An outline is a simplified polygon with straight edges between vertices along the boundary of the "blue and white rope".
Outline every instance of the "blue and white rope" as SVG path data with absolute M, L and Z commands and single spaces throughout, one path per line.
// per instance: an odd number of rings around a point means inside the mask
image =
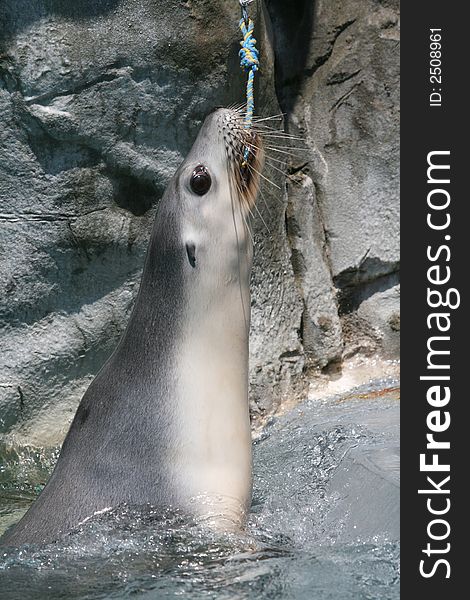
M 248 72 L 248 76 L 246 92 L 247 103 L 244 124 L 245 129 L 249 129 L 252 125 L 254 109 L 254 93 L 253 89 L 254 73 L 259 69 L 259 53 L 256 47 L 256 40 L 253 36 L 254 24 L 252 20 L 248 17 L 247 6 L 253 0 L 240 0 L 242 11 L 242 18 L 240 19 L 239 26 L 243 36 L 243 41 L 240 42 L 241 48 L 239 52 L 241 68 Z M 250 149 L 246 147 L 244 153 L 244 163 L 248 160 Z

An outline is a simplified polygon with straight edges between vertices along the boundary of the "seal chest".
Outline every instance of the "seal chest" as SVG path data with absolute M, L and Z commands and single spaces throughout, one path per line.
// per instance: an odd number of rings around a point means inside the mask
M 167 506 L 177 507 L 218 527 L 231 530 L 242 526 L 251 501 L 252 463 L 248 397 L 248 343 L 250 319 L 250 297 L 249 284 L 252 261 L 252 240 L 249 228 L 250 211 L 257 194 L 262 157 L 260 141 L 246 132 L 240 112 L 220 108 L 207 117 L 191 150 L 169 184 L 158 207 L 136 303 L 125 332 L 117 348 L 85 393 L 65 440 L 57 465 L 45 489 L 20 522 L 7 535 L 3 543 L 13 544 L 50 542 L 95 514 L 121 504 Z M 249 144 L 251 164 L 242 166 L 244 149 Z

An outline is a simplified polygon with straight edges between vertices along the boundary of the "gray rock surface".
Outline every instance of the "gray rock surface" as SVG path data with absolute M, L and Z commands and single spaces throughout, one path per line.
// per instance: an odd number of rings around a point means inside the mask
M 289 186 L 289 198 L 293 214 L 288 224 L 288 233 L 293 245 L 294 270 L 301 284 L 304 307 L 302 334 L 305 350 L 320 368 L 342 355 L 345 341 L 348 356 L 354 347 L 347 341 L 352 337 L 361 338 L 354 351 L 382 350 L 376 338 L 382 337 L 381 302 L 371 303 L 358 320 L 355 313 L 365 299 L 390 289 L 398 284 L 399 256 L 399 206 L 398 202 L 399 150 L 399 9 L 397 0 L 346 0 L 339 2 L 297 2 L 294 6 L 281 0 L 269 0 L 268 5 L 275 32 L 276 86 L 281 108 L 287 113 L 286 126 L 290 132 L 306 140 L 311 152 L 294 154 L 290 169 L 294 175 Z M 387 297 L 388 311 L 398 313 L 399 303 L 397 294 Z M 397 343 L 387 344 L 386 356 L 398 356 Z M 314 215 L 312 224 L 308 224 L 307 211 Z M 346 331 L 341 335 L 338 314 Z M 297 241 L 302 227 L 300 247 Z M 303 197 L 299 202 L 299 187 Z
M 0 23 L 0 428 L 39 442 L 53 442 L 63 434 L 85 387 L 112 351 L 126 323 L 136 293 L 155 208 L 169 178 L 189 148 L 205 115 L 215 106 L 242 101 L 244 80 L 238 65 L 238 4 L 232 0 L 179 3 L 173 0 L 3 0 Z M 345 352 L 373 351 L 397 356 L 396 330 L 399 325 L 397 285 L 398 262 L 398 47 L 397 34 L 398 2 L 355 1 L 286 3 L 272 0 L 258 6 L 255 31 L 262 53 L 256 92 L 257 112 L 264 116 L 285 112 L 287 129 L 305 139 L 291 157 L 273 150 L 265 173 L 275 184 L 265 184 L 254 224 L 256 254 L 253 277 L 251 356 L 251 394 L 253 414 L 270 412 L 300 385 L 305 368 L 323 369 L 340 362 Z M 289 177 L 282 176 L 284 157 Z

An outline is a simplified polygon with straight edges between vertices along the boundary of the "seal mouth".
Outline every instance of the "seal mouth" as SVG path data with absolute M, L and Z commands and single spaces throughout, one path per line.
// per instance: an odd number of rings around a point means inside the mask
M 229 174 L 241 204 L 249 211 L 255 205 L 260 183 L 260 179 L 264 161 L 264 154 L 262 142 L 260 135 L 251 129 L 247 129 L 244 124 L 242 112 L 234 109 L 225 109 L 222 121 L 222 130 L 228 163 Z
M 261 166 L 258 157 L 261 152 L 261 139 L 259 135 L 252 131 L 246 131 L 246 134 L 241 136 L 241 149 L 243 156 L 239 170 L 240 182 L 244 189 L 249 189 L 253 182 L 255 174 L 257 175 L 259 180 L 260 173 L 257 173 L 257 167 Z
M 249 130 L 240 130 L 237 142 L 237 159 L 233 165 L 233 174 L 241 199 L 245 201 L 250 209 L 254 206 L 258 193 L 262 167 L 262 158 L 263 154 L 261 137 L 256 133 Z

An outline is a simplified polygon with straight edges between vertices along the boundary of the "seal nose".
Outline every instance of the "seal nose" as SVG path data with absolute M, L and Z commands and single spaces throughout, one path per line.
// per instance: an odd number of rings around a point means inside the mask
M 234 115 L 232 110 L 225 107 L 218 106 L 212 109 L 207 115 L 204 121 L 204 126 L 208 128 L 212 131 L 212 129 L 215 125 L 219 133 L 222 133 L 222 129 L 231 119 Z

